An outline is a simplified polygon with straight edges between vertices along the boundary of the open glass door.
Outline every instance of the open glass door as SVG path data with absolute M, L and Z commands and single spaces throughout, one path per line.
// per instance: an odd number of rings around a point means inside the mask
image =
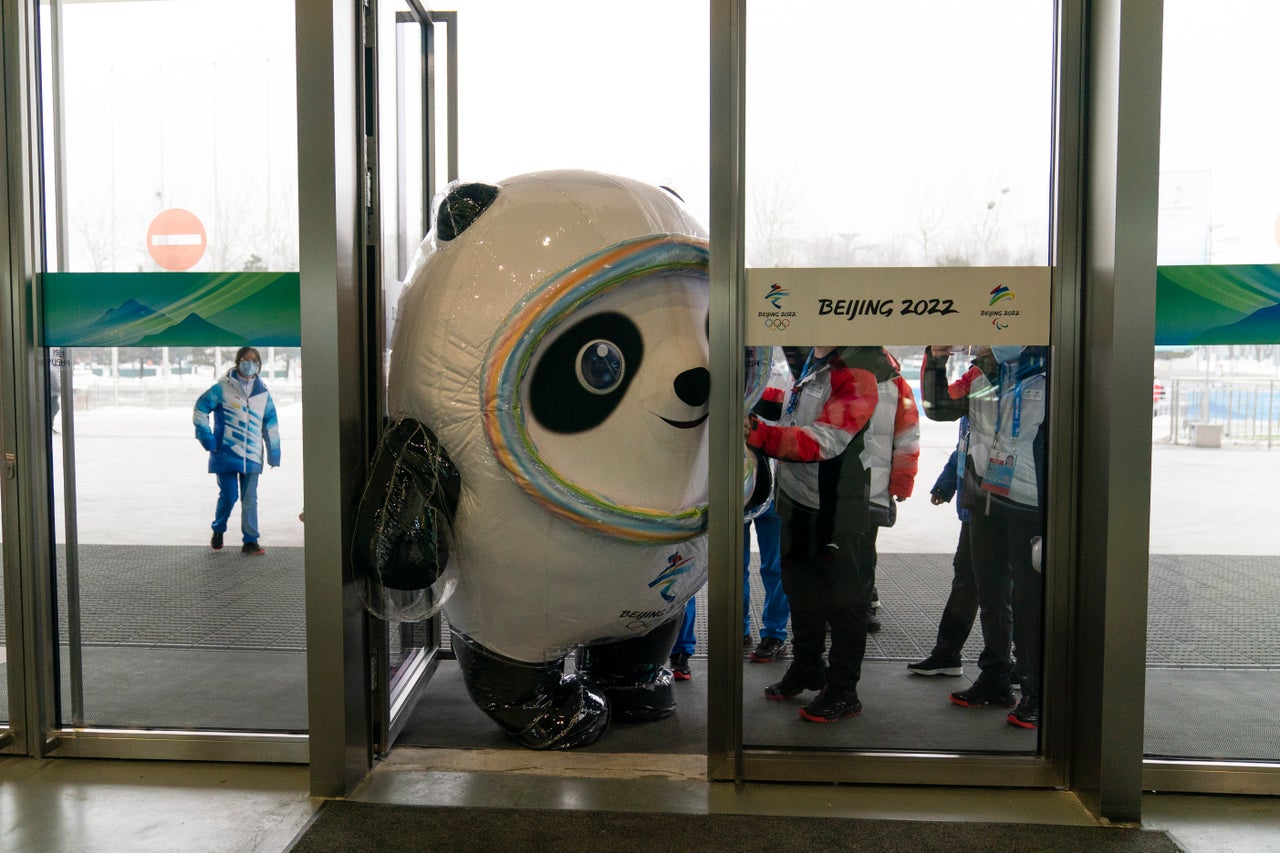
M 454 142 L 456 13 L 428 12 L 418 0 L 394 0 L 368 4 L 364 51 L 365 92 L 372 94 L 365 105 L 366 271 L 371 342 L 375 353 L 369 360 L 370 424 L 382 425 L 387 413 L 385 392 L 390 340 L 398 297 L 411 262 L 428 227 L 430 202 L 437 187 L 456 175 L 456 146 Z M 384 754 L 392 745 L 416 699 L 434 672 L 441 649 L 441 620 L 438 615 L 423 622 L 392 622 L 370 619 L 371 645 L 375 656 L 373 741 L 376 754 Z

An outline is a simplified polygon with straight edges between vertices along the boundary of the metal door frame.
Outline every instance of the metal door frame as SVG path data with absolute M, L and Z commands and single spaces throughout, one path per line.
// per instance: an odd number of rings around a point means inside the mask
M 54 541 L 51 444 L 48 440 L 48 366 L 36 322 L 39 293 L 38 274 L 46 264 L 45 228 L 55 225 L 46 220 L 42 138 L 43 105 L 40 84 L 40 0 L 4 0 L 3 5 L 4 105 L 6 130 L 4 196 L 7 230 L 2 320 L 8 346 L 0 358 L 0 376 L 5 382 L 4 452 L 13 457 L 14 477 L 3 480 L 6 565 L 11 705 L 13 723 L 4 750 L 41 757 L 92 757 L 242 761 L 306 762 L 308 741 L 306 734 L 244 733 L 61 727 L 57 603 L 53 568 Z M 52 0 L 46 7 L 54 27 L 62 0 Z
M 1053 291 L 1053 346 L 1050 457 L 1050 561 L 1058 569 L 1046 589 L 1045 657 L 1047 714 L 1040 756 L 918 755 L 742 748 L 742 693 L 738 648 L 741 590 L 740 519 L 734 509 L 734 484 L 741 483 L 741 401 L 730 390 L 741 387 L 742 315 L 739 304 L 744 286 L 745 35 L 747 0 L 712 0 L 711 357 L 727 380 L 711 400 L 711 653 L 708 772 L 715 779 L 1053 787 L 1075 787 L 1101 816 L 1132 821 L 1140 812 L 1141 720 L 1116 710 L 1143 706 L 1146 565 L 1119 561 L 1123 554 L 1146 553 L 1147 477 L 1111 479 L 1104 505 L 1127 508 L 1120 518 L 1101 517 L 1088 496 L 1139 443 L 1150 451 L 1146 425 L 1127 425 L 1114 406 L 1142 375 L 1153 343 L 1161 19 L 1162 3 L 1124 4 L 1119 0 L 1060 0 L 1055 4 L 1052 269 Z M 1106 361 L 1102 373 L 1084 372 L 1084 352 L 1094 358 L 1100 351 L 1124 357 Z M 1092 403 L 1106 411 L 1081 430 L 1084 408 Z M 1085 510 L 1089 511 L 1088 537 L 1081 526 Z M 1082 459 L 1107 461 L 1105 465 L 1083 466 Z M 1080 595 L 1095 593 L 1082 608 Z M 1146 344 L 1146 356 L 1131 359 Z
M 1140 818 L 1142 787 L 1175 771 L 1149 766 L 1143 779 L 1141 708 L 1144 704 L 1148 477 L 1131 463 L 1150 449 L 1147 426 L 1121 417 L 1123 400 L 1146 395 L 1154 306 L 1162 4 L 1099 0 L 1058 0 L 1056 13 L 1054 123 L 1053 343 L 1052 559 L 1059 570 L 1048 591 L 1046 665 L 1051 676 L 1043 756 L 1026 759 L 1010 756 L 913 756 L 742 749 L 740 640 L 741 518 L 734 510 L 740 479 L 741 374 L 742 324 L 744 174 L 745 0 L 711 0 L 711 350 L 718 374 L 728 380 L 713 387 L 710 445 L 711 560 L 708 776 L 715 779 L 1050 787 L 1073 789 L 1098 815 L 1117 821 Z M 368 656 L 358 598 L 342 567 L 365 445 L 361 429 L 360 357 L 358 204 L 355 15 L 343 0 L 316 5 L 298 0 L 300 92 L 300 125 L 334 130 L 300 143 L 300 167 L 312 177 L 303 200 L 303 335 L 323 343 L 310 362 L 308 396 L 333 405 L 310 412 L 308 440 L 335 451 L 307 467 L 307 506 L 318 522 L 307 536 L 313 731 L 313 793 L 350 792 L 371 766 L 367 735 Z M 1184 768 L 1193 784 L 1214 792 L 1223 776 L 1247 783 L 1253 768 Z
M 365 177 L 364 233 L 366 237 L 364 280 L 369 342 L 369 424 L 382 424 L 386 413 L 382 365 L 387 309 L 383 299 L 382 199 L 384 191 L 400 193 L 404 186 L 398 163 L 395 169 L 397 187 L 384 187 L 385 170 L 381 168 L 382 134 L 379 69 L 378 0 L 365 0 L 361 73 L 363 82 L 360 112 L 365 116 L 362 173 Z M 393 678 L 390 672 L 390 632 L 397 627 L 371 616 L 368 620 L 371 654 L 372 749 L 375 756 L 385 756 L 391 749 L 435 671 L 441 655 L 440 638 L 442 619 L 438 614 L 428 622 L 429 645 L 414 648 Z M 420 131 L 423 139 L 423 185 L 419 188 L 424 204 L 423 223 L 429 223 L 430 203 L 436 191 L 437 152 L 435 142 L 437 104 L 435 95 L 437 23 L 446 25 L 447 63 L 445 74 L 446 151 L 449 181 L 456 178 L 457 168 L 457 13 L 427 11 L 418 0 L 404 0 L 410 11 L 395 13 L 395 24 L 415 22 L 421 27 L 422 90 L 426 95 Z M 400 128 L 399 98 L 392 107 L 396 112 L 396 127 Z M 376 444 L 377 431 L 368 436 Z M 375 447 L 368 447 L 370 459 Z

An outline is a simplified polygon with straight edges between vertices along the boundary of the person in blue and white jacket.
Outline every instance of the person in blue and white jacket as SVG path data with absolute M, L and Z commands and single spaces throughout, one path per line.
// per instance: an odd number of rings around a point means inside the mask
M 960 505 L 969 511 L 970 554 L 977 590 L 984 647 L 978 661 L 980 676 L 968 689 L 951 693 L 951 701 L 959 706 L 1015 708 L 1006 718 L 1011 725 L 1038 729 L 1041 709 L 1041 642 L 1047 458 L 1047 346 L 991 346 L 991 359 L 977 359 L 958 381 L 947 383 L 947 363 L 953 347 L 927 347 L 920 377 L 925 414 L 933 420 L 952 421 L 968 416 L 969 432 L 963 455 L 963 495 Z M 1014 645 L 1017 649 L 1022 697 L 1015 702 L 1011 688 Z
M 260 378 L 261 356 L 255 348 L 246 346 L 237 351 L 233 368 L 195 402 L 193 414 L 196 440 L 209 452 L 209 472 L 217 476 L 219 494 L 212 529 L 211 548 L 221 550 L 231 511 L 237 501 L 241 503 L 242 553 L 259 556 L 265 553 L 258 543 L 257 482 L 265 461 L 273 468 L 280 464 L 280 441 L 276 408 L 269 392 Z M 209 423 L 209 413 L 213 413 L 213 428 Z

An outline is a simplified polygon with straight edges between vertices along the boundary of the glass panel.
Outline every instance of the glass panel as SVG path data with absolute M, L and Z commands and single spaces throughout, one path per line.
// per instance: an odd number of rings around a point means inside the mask
M 760 322 L 790 345 L 750 443 L 779 461 L 778 521 L 751 524 L 745 642 L 759 642 L 744 673 L 744 741 L 748 746 L 1033 753 L 1038 750 L 1043 602 L 1047 424 L 1047 337 L 1003 341 L 1004 272 L 978 273 L 988 321 L 956 343 L 925 349 L 943 335 L 878 339 L 881 318 L 930 313 L 928 296 L 958 296 L 953 267 L 1030 267 L 1047 292 L 1051 200 L 1054 4 L 1049 2 L 924 3 L 793 3 L 753 0 L 747 14 L 746 258 L 751 271 L 790 271 L 798 286 L 747 295 L 748 343 Z M 812 294 L 849 322 L 824 340 L 796 340 L 786 328 Z M 798 726 L 795 718 L 836 720 L 860 710 L 856 725 Z M 885 268 L 879 278 L 855 275 L 865 267 Z
M 301 350 L 271 329 L 269 316 L 244 335 L 256 344 L 256 377 L 232 362 L 244 338 L 218 331 L 218 318 L 232 312 L 239 296 L 229 285 L 159 313 L 123 288 L 115 308 L 96 322 L 120 332 L 119 345 L 67 348 L 69 402 L 53 435 L 63 725 L 300 731 L 307 729 L 303 597 Z M 47 138 L 44 151 L 52 272 L 287 272 L 298 269 L 293 6 L 286 1 L 202 2 L 59 3 L 61 43 L 53 54 L 50 6 L 44 11 Z M 151 336 L 128 335 L 124 320 L 144 318 Z
M 8 517 L 3 514 L 3 489 L 0 489 L 0 728 L 8 727 L 9 719 L 9 692 L 8 679 L 9 675 L 7 641 L 8 618 L 6 608 L 5 583 L 5 566 L 3 545 L 5 521 Z M 0 434 L 4 434 L 7 426 L 4 422 L 5 416 L 10 409 L 10 405 L 6 398 L 0 396 Z M 10 391 L 0 382 L 0 395 L 7 395 Z
M 421 239 L 427 229 L 429 157 L 436 153 L 428 149 L 427 120 L 434 108 L 427 98 L 427 22 L 420 21 L 408 2 L 384 2 L 377 5 L 379 20 L 377 67 L 377 127 L 369 129 L 377 136 L 378 219 L 380 230 L 378 264 L 379 310 L 386 319 L 377 345 L 382 358 L 384 382 L 390 365 L 390 339 L 395 326 L 397 301 Z M 425 669 L 427 651 L 438 646 L 439 620 L 422 622 L 390 621 L 378 624 L 386 646 L 388 670 L 378 690 L 386 692 L 375 701 L 386 701 L 393 715 L 403 707 Z M 385 388 L 378 388 L 378 404 L 385 403 Z M 389 727 L 394 730 L 400 720 L 388 718 Z M 385 405 L 379 405 L 379 417 L 385 416 Z M 416 618 L 419 614 L 395 614 Z
M 1280 28 L 1280 9 L 1271 3 L 1236 0 L 1213 4 L 1165 0 L 1164 23 L 1156 350 L 1154 354 L 1150 556 L 1145 752 L 1154 757 L 1280 762 L 1280 730 L 1267 706 L 1280 688 L 1280 651 L 1275 642 L 1275 614 L 1280 604 L 1280 551 L 1271 535 L 1271 492 L 1280 467 L 1280 328 L 1274 320 L 1280 300 L 1280 167 L 1270 142 L 1280 130 L 1280 116 L 1257 105 L 1280 83 L 1280 65 L 1266 35 Z M 1226 128 L 1245 126 L 1249 132 L 1225 132 Z
M 424 421 L 462 472 L 462 494 L 456 531 L 458 587 L 444 609 L 458 661 L 444 660 L 398 742 L 424 746 L 490 746 L 521 712 L 508 707 L 489 718 L 475 709 L 463 681 L 505 706 L 517 701 L 509 690 L 538 675 L 556 688 L 549 704 L 572 725 L 549 736 L 581 744 L 601 734 L 600 676 L 626 666 L 629 689 L 610 689 L 614 721 L 662 716 L 678 696 L 679 712 L 652 726 L 612 726 L 601 737 L 615 748 L 639 738 L 653 751 L 702 752 L 705 628 L 691 638 L 695 684 L 654 682 L 706 572 L 705 540 L 696 534 L 705 493 L 705 415 L 707 403 L 707 298 L 704 280 L 678 271 L 705 265 L 704 231 L 708 206 L 708 8 L 706 3 L 464 2 L 435 4 L 458 14 L 459 180 L 498 186 L 497 201 L 486 207 L 484 188 L 475 188 L 479 218 L 459 218 L 460 234 L 435 240 L 423 280 L 404 289 L 391 348 L 389 411 Z M 631 279 L 576 273 L 578 263 L 613 245 Z M 444 92 L 437 86 L 436 177 L 443 175 Z M 476 406 L 482 377 L 494 396 L 489 430 Z M 436 30 L 436 84 L 444 78 L 444 31 Z M 669 231 L 682 237 L 652 248 L 637 239 Z M 522 181 L 517 176 L 552 170 L 578 171 Z M 588 410 L 600 418 L 590 426 L 574 419 Z M 667 421 L 644 414 L 644 401 Z M 586 169 L 623 180 L 580 174 Z M 503 430 L 522 437 L 508 445 Z M 549 299 L 524 301 L 535 291 Z
M 1031 265 L 1047 263 L 1050 207 L 1049 152 L 1052 101 L 1053 3 L 994 0 L 960 5 L 930 2 L 810 2 L 797 5 L 780 0 L 751 0 L 747 16 L 747 141 L 746 244 L 748 267 L 949 266 Z

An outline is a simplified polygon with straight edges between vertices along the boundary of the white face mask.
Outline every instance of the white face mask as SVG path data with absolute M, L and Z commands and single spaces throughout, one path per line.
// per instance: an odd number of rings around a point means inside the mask
M 257 363 L 251 360 L 241 360 L 238 368 L 241 375 L 250 378 L 254 377 L 259 371 L 259 367 Z
M 1023 346 L 992 346 L 991 350 L 996 361 L 1003 364 L 1016 360 L 1021 354 Z

